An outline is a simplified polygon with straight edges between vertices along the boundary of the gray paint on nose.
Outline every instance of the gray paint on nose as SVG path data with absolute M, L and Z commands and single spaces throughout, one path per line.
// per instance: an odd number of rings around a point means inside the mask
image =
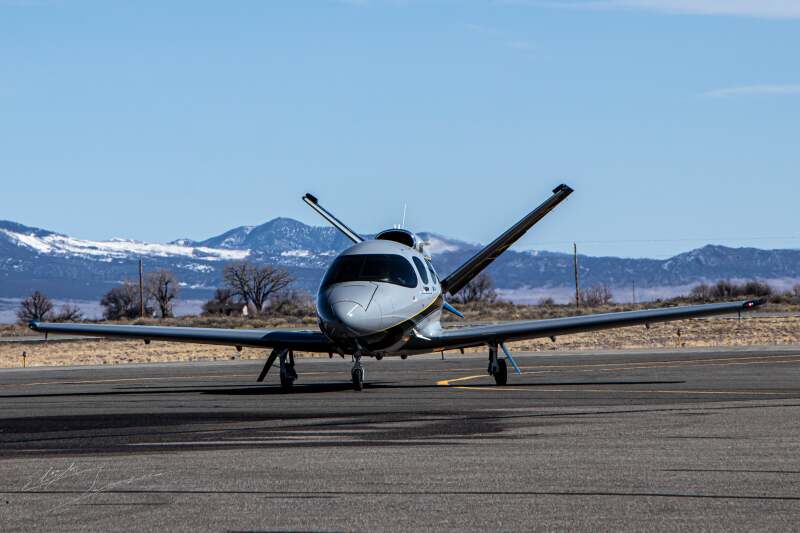
M 350 302 L 360 305 L 364 310 L 368 309 L 375 293 L 377 288 L 376 284 L 368 282 L 352 282 L 334 285 L 328 292 L 327 297 L 328 302 L 334 306 L 341 302 Z
M 379 330 L 382 324 L 382 318 L 378 305 L 373 305 L 366 309 L 359 304 L 351 301 L 341 301 L 330 305 L 336 321 L 340 327 L 344 328 L 357 336 L 370 334 L 377 330 Z

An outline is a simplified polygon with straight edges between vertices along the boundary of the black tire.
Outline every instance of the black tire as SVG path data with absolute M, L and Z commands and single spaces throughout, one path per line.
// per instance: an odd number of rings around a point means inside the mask
M 293 380 L 286 376 L 282 375 L 280 377 L 281 387 L 284 391 L 288 391 L 292 390 L 294 380 Z
M 497 360 L 498 365 L 498 369 L 494 376 L 497 385 L 506 385 L 508 376 L 506 360 L 502 359 Z
M 351 374 L 352 378 L 353 387 L 355 391 L 361 391 L 363 388 L 363 369 L 357 368 L 352 370 Z

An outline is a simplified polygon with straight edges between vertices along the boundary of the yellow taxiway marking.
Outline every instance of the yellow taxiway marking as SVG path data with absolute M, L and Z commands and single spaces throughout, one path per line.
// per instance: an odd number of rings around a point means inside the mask
M 691 395 L 740 395 L 755 396 L 774 395 L 778 396 L 797 395 L 797 392 L 766 392 L 744 391 L 723 391 L 673 390 L 641 390 L 619 389 L 585 389 L 581 388 L 565 389 L 557 389 L 542 387 L 512 387 L 508 388 L 492 387 L 457 386 L 452 388 L 464 390 L 497 391 L 501 391 L 505 392 L 512 391 L 533 391 L 567 393 L 583 392 L 594 393 L 618 393 L 641 394 L 668 394 Z
M 641 368 L 667 368 L 671 366 L 676 367 L 698 365 L 730 361 L 740 362 L 749 361 L 762 361 L 771 362 L 778 358 L 796 357 L 800 362 L 800 354 L 788 354 L 786 355 L 760 356 L 713 358 L 709 358 L 689 360 L 669 360 L 617 363 L 605 363 L 557 365 L 527 366 L 520 365 L 520 369 L 526 374 L 556 372 L 561 372 L 565 370 L 582 369 L 595 369 L 600 366 L 603 371 L 623 370 Z M 451 373 L 473 371 L 475 368 L 455 368 L 446 370 Z M 435 373 L 440 373 L 442 369 L 423 369 L 422 372 Z M 526 356 L 521 353 L 521 357 Z
M 484 374 L 479 374 L 481 375 L 476 375 L 463 377 L 446 380 L 441 380 L 436 382 L 436 386 L 450 386 L 450 384 L 455 382 L 471 380 L 487 376 Z
M 571 366 L 567 365 L 545 368 L 557 368 L 553 370 L 522 371 L 522 375 L 533 374 L 557 373 L 570 371 L 583 372 L 614 372 L 656 368 L 676 368 L 692 366 L 698 367 L 707 366 L 726 366 L 772 364 L 783 364 L 800 363 L 800 358 L 774 360 L 775 358 L 733 358 L 707 359 L 692 361 L 667 361 L 635 364 L 638 366 L 609 366 L 602 368 L 595 368 L 603 365 L 577 365 Z M 448 387 L 453 383 L 488 377 L 487 373 L 437 381 L 435 385 Z M 492 390 L 481 386 L 478 390 Z M 474 387 L 458 386 L 464 389 L 470 388 L 477 389 Z M 670 364 L 672 363 L 683 363 L 681 364 Z M 498 390 L 508 390 L 506 389 L 494 389 Z

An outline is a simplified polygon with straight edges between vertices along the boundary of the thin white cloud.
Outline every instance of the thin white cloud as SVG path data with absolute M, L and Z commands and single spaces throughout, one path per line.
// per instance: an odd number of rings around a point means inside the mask
M 534 6 L 577 9 L 594 9 L 599 10 L 622 9 L 630 9 L 654 11 L 665 13 L 705 15 L 721 15 L 778 19 L 800 19 L 800 1 L 796 0 L 541 0 L 510 0 L 511 3 L 526 3 Z
M 779 85 L 761 84 L 759 85 L 753 85 L 725 88 L 704 92 L 703 96 L 715 98 L 724 98 L 744 96 L 775 95 L 800 95 L 800 84 L 787 84 Z

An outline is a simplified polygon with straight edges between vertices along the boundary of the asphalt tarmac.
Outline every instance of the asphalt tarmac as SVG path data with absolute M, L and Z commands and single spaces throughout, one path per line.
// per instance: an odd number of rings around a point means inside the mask
M 351 391 L 348 360 L 298 359 L 300 379 L 292 393 L 282 393 L 272 372 L 264 384 L 255 384 L 260 362 L 229 362 L 0 370 L 0 530 L 105 531 L 259 531 L 712 530 L 796 530 L 800 521 L 800 347 L 723 350 L 516 355 L 524 375 L 510 375 L 508 387 L 498 387 L 486 374 L 485 356 L 450 354 L 444 362 L 436 355 L 400 360 L 366 361 L 367 385 L 362 393 Z

